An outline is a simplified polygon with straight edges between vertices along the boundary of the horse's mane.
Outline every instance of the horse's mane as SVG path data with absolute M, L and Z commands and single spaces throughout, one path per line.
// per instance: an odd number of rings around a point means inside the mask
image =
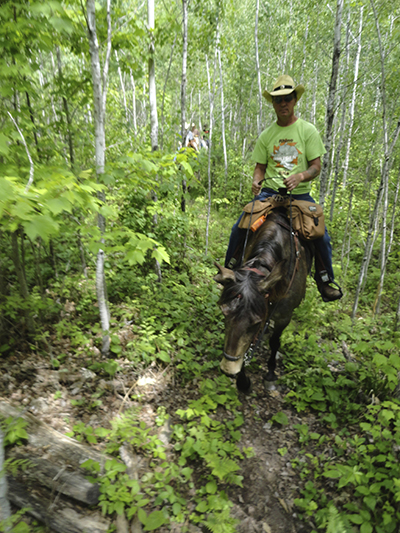
M 268 216 L 266 221 L 260 229 L 254 236 L 251 246 L 251 250 L 243 266 L 235 269 L 235 280 L 225 286 L 219 301 L 219 305 L 231 304 L 235 298 L 238 300 L 235 306 L 230 305 L 239 319 L 242 316 L 249 315 L 259 317 L 263 317 L 266 312 L 266 302 L 264 297 L 259 288 L 260 275 L 250 270 L 246 270 L 246 267 L 256 268 L 265 267 L 269 270 L 277 263 L 285 259 L 284 254 L 284 243 L 281 237 L 281 231 L 278 230 L 277 220 L 287 220 L 281 213 L 274 213 Z

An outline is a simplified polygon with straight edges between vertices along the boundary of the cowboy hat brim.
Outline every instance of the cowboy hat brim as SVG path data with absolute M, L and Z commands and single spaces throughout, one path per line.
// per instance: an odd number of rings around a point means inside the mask
M 295 91 L 297 96 L 297 102 L 301 97 L 305 91 L 304 85 L 300 84 L 293 89 L 294 88 L 286 88 L 282 89 L 278 87 L 278 88 L 270 92 L 264 89 L 263 96 L 267 101 L 272 102 L 273 97 L 276 96 L 282 96 L 287 95 Z

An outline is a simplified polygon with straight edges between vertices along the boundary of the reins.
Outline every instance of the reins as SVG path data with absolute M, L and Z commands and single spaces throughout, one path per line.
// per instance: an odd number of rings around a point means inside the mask
M 300 254 L 297 235 L 293 232 L 292 221 L 292 193 L 290 190 L 289 199 L 289 226 L 285 223 L 279 220 L 276 222 L 282 227 L 289 230 L 290 238 L 290 259 L 288 272 L 290 272 L 293 255 L 293 244 L 295 248 L 295 261 L 290 282 L 284 295 L 279 301 L 274 303 L 272 310 L 262 329 L 261 335 L 259 335 L 261 328 L 259 329 L 244 356 L 243 364 L 248 367 L 262 341 L 263 337 L 268 331 L 278 304 L 282 300 L 286 297 L 293 284 L 300 260 Z M 243 264 L 246 246 L 251 225 L 255 202 L 255 198 L 254 196 L 250 217 L 249 224 L 246 232 L 246 236 L 243 249 L 241 264 Z M 258 275 L 265 277 L 267 275 L 255 267 L 243 267 L 243 270 L 247 270 L 252 271 Z M 223 354 L 228 361 L 235 362 L 239 360 L 243 356 L 231 356 L 224 351 Z M 268 314 L 268 305 L 273 303 L 268 301 L 269 297 L 269 292 L 265 296 L 267 303 L 267 309 L 266 314 Z

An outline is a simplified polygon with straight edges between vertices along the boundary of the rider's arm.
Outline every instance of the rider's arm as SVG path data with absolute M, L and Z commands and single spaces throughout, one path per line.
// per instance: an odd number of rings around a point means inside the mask
M 319 174 L 321 170 L 321 162 L 320 157 L 316 158 L 316 159 L 309 161 L 309 166 L 307 170 L 287 177 L 284 181 L 284 185 L 290 192 L 294 189 L 302 182 L 307 182 L 311 181 L 316 178 Z
M 257 196 L 260 192 L 262 184 L 262 182 L 264 179 L 267 166 L 268 165 L 264 164 L 257 163 L 255 169 L 254 168 L 252 187 L 252 193 Z

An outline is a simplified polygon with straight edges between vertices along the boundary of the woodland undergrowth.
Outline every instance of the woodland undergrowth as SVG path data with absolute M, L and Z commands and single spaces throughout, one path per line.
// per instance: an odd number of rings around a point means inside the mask
M 171 452 L 159 438 L 156 427 L 149 426 L 141 417 L 140 409 L 128 409 L 109 426 L 95 429 L 83 423 L 74 426 L 71 436 L 88 443 L 102 443 L 115 460 L 107 461 L 103 473 L 96 462 L 87 461 L 88 476 L 101 484 L 100 508 L 105 515 L 125 514 L 128 519 L 137 515 L 146 532 L 179 523 L 182 532 L 188 531 L 188 524 L 195 524 L 215 533 L 236 532 L 236 522 L 230 515 L 229 486 L 242 485 L 241 469 L 252 452 L 241 445 L 242 416 L 237 409 L 240 403 L 235 386 L 218 371 L 223 333 L 223 319 L 217 305 L 219 289 L 212 279 L 215 273 L 214 260 L 222 261 L 235 205 L 214 207 L 212 211 L 209 255 L 203 255 L 206 208 L 204 201 L 192 201 L 187 215 L 177 214 L 173 224 L 161 224 L 157 231 L 165 233 L 163 242 L 176 242 L 171 249 L 171 263 L 164 266 L 162 285 L 144 263 L 128 269 L 111 256 L 106 265 L 112 323 L 110 356 L 97 360 L 87 346 L 100 346 L 101 334 L 98 321 L 92 269 L 87 278 L 72 272 L 49 282 L 46 298 L 51 305 L 43 305 L 43 299 L 37 296 L 37 313 L 46 313 L 46 325 L 37 331 L 34 341 L 18 349 L 39 351 L 51 360 L 53 368 L 63 369 L 64 355 L 48 348 L 56 341 L 68 338 L 72 351 L 95 373 L 114 376 L 122 371 L 119 361 L 124 360 L 138 375 L 155 362 L 173 372 L 177 387 L 196 381 L 200 392 L 199 397 L 173 413 L 159 407 L 155 426 L 169 425 Z M 340 279 L 340 264 L 335 264 L 345 295 L 340 302 L 322 304 L 310 277 L 306 297 L 283 336 L 282 350 L 292 355 L 284 363 L 284 373 L 279 383 L 286 389 L 285 400 L 293 411 L 313 413 L 318 421 L 319 431 L 311 431 L 306 424 L 295 425 L 301 450 L 292 464 L 300 479 L 298 496 L 295 501 L 298 513 L 312 531 L 376 533 L 393 533 L 400 522 L 400 470 L 398 456 L 400 449 L 400 407 L 398 385 L 400 334 L 394 328 L 394 313 L 384 312 L 377 318 L 371 317 L 372 300 L 365 296 L 356 320 L 351 320 L 352 293 L 345 279 Z M 152 470 L 140 479 L 130 479 L 118 452 L 124 442 L 149 461 Z M 25 439 L 23 424 L 8 419 L 3 423 L 8 447 Z M 30 531 L 24 521 L 14 515 L 11 532 Z M 288 424 L 287 417 L 283 413 L 273 416 L 273 423 Z M 128 342 L 122 340 L 121 331 L 128 327 L 134 335 Z M 129 210 L 125 205 L 121 215 L 129 227 Z M 347 278 L 356 275 L 356 264 L 350 263 Z M 93 399 L 92 410 L 102 404 L 100 396 Z M 224 422 L 214 416 L 221 409 L 225 411 Z M 7 357 L 9 345 L 2 345 L 3 357 Z M 340 240 L 339 228 L 335 228 L 336 239 Z M 387 309 L 392 304 L 387 294 Z

